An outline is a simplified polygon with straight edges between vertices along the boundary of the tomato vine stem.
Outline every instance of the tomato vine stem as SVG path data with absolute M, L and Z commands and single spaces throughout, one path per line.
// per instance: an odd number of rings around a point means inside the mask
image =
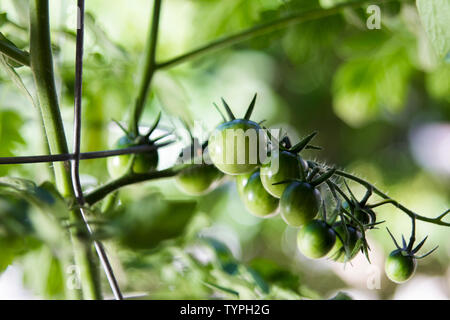
M 296 24 L 316 19 L 322 18 L 339 13 L 342 9 L 361 7 L 366 1 L 356 0 L 340 4 L 328 9 L 318 9 L 289 15 L 266 23 L 255 26 L 232 35 L 227 36 L 220 38 L 193 50 L 157 64 L 155 68 L 162 69 L 172 67 L 203 55 L 244 41 L 265 34 Z M 374 0 L 370 2 L 375 3 L 388 2 L 393 0 Z
M 150 26 L 149 39 L 147 46 L 144 66 L 142 76 L 140 83 L 138 95 L 136 99 L 135 104 L 131 110 L 131 113 L 129 127 L 129 131 L 138 137 L 139 132 L 139 123 L 148 95 L 152 79 L 156 69 L 156 52 L 160 17 L 161 5 L 162 0 L 154 0 L 153 15 Z
M 435 218 L 431 218 L 420 215 L 407 208 L 401 204 L 397 201 L 393 199 L 370 183 L 361 178 L 357 177 L 353 175 L 343 171 L 337 170 L 335 174 L 356 182 L 362 185 L 367 188 L 371 188 L 373 192 L 382 198 L 386 200 L 383 204 L 392 204 L 397 208 L 405 213 L 412 218 L 426 222 L 444 226 L 450 226 L 450 222 L 441 221 L 446 215 L 450 213 L 450 210 L 445 211 L 444 213 Z
M 368 1 L 355 0 L 340 4 L 328 9 L 319 9 L 293 14 L 262 24 L 247 29 L 232 35 L 226 36 L 215 40 L 205 45 L 165 61 L 161 62 L 156 62 L 156 54 L 159 26 L 161 6 L 162 0 L 154 0 L 153 15 L 150 25 L 149 38 L 146 51 L 145 63 L 137 97 L 134 105 L 131 109 L 131 115 L 129 121 L 129 130 L 137 136 L 139 132 L 139 122 L 143 112 L 150 88 L 153 77 L 156 71 L 173 67 L 180 64 L 220 49 L 225 48 L 252 38 L 278 30 L 292 25 L 325 17 L 336 14 L 347 8 L 356 8 L 361 6 Z M 380 3 L 392 1 L 393 0 L 373 0 L 372 3 Z
M 88 205 L 92 205 L 96 203 L 101 200 L 109 194 L 125 186 L 131 185 L 137 183 L 153 180 L 173 177 L 175 176 L 184 169 L 190 166 L 196 166 L 194 165 L 187 164 L 183 165 L 177 165 L 167 169 L 158 171 L 151 172 L 143 174 L 129 173 L 117 179 L 111 181 L 97 188 L 90 192 L 85 194 L 85 201 Z

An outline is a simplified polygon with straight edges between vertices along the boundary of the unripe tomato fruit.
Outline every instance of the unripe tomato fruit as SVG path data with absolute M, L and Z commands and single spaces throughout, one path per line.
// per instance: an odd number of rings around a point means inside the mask
M 239 195 L 243 200 L 243 194 L 244 188 L 246 185 L 253 172 L 251 172 L 249 173 L 236 176 L 236 184 Z
M 295 226 L 297 227 L 305 224 L 312 220 L 318 213 L 321 201 L 321 197 L 319 191 L 309 183 L 297 181 L 290 183 L 284 191 L 280 199 L 280 212 L 283 219 L 288 225 Z
M 242 195 L 242 199 L 248 211 L 252 214 L 258 217 L 270 217 L 277 213 L 278 206 L 279 200 L 271 196 L 265 189 L 261 182 L 259 169 L 249 177 L 247 182 L 243 189 Z
M 270 162 L 263 164 L 260 170 L 261 172 L 261 180 L 266 190 L 273 196 L 277 198 L 281 197 L 288 184 L 282 184 L 274 185 L 274 183 L 285 181 L 289 179 L 296 179 L 305 180 L 305 168 L 303 159 L 297 154 L 292 153 L 288 151 L 280 151 L 271 155 Z M 278 163 L 278 166 L 274 164 Z
M 318 220 L 313 220 L 301 228 L 298 233 L 297 242 L 298 247 L 301 253 L 307 257 L 313 259 L 318 259 L 323 257 L 327 255 L 334 246 L 336 241 L 336 237 L 335 233 L 331 227 L 327 225 L 324 221 Z
M 346 258 L 346 251 L 342 242 L 337 236 L 336 238 L 336 242 L 334 246 L 330 252 L 328 256 L 335 261 L 339 262 L 343 262 L 352 260 L 359 252 L 356 248 L 357 245 L 362 236 L 360 232 L 351 226 L 347 226 L 348 238 L 344 228 L 344 224 L 341 222 L 334 224 L 333 227 L 334 231 L 343 239 L 344 243 L 348 244 L 348 251 L 351 256 Z
M 210 157 L 215 166 L 221 171 L 230 175 L 237 175 L 252 172 L 261 162 L 260 155 L 266 155 L 266 142 L 260 126 L 253 121 L 241 119 L 236 119 L 219 125 L 209 138 L 208 147 Z
M 417 263 L 415 258 L 409 255 L 405 252 L 401 250 L 397 249 L 390 253 L 386 260 L 385 265 L 385 270 L 386 274 L 390 280 L 396 283 L 403 283 L 410 279 L 414 274 L 416 269 Z
M 176 182 L 178 187 L 184 192 L 191 195 L 201 195 L 206 193 L 210 191 L 219 181 L 223 177 L 223 173 L 218 170 L 214 165 L 200 164 L 198 165 L 192 165 L 192 166 L 182 170 L 176 177 Z
M 132 169 L 134 173 L 146 173 L 157 168 L 159 157 L 156 149 L 149 152 L 136 154 L 134 162 Z M 107 163 L 108 172 L 112 178 L 117 178 L 125 174 L 130 162 L 132 158 L 131 154 L 127 155 L 122 155 L 108 158 Z M 131 147 L 136 145 L 129 137 L 123 136 L 116 142 L 115 147 L 117 149 L 122 149 Z

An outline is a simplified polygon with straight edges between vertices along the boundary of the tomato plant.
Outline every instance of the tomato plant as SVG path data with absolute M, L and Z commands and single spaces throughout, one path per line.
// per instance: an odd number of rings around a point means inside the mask
M 212 4 L 189 2 L 184 19 L 190 23 L 196 39 L 220 38 L 171 58 L 164 55 L 185 46 L 184 38 L 171 43 L 171 30 L 159 39 L 162 0 L 153 0 L 152 17 L 133 21 L 150 21 L 147 44 L 136 42 L 134 38 L 112 39 L 91 14 L 85 14 L 84 1 L 79 0 L 77 30 L 70 30 L 66 17 L 50 26 L 51 9 L 49 0 L 29 0 L 0 7 L 15 9 L 14 13 L 0 11 L 0 87 L 2 94 L 0 117 L 1 144 L 0 171 L 0 272 L 16 262 L 24 263 L 29 286 L 39 284 L 39 293 L 51 298 L 103 299 L 103 280 L 107 281 L 116 299 L 124 299 L 119 283 L 127 283 L 127 288 L 145 288 L 154 297 L 180 294 L 191 298 L 218 297 L 270 299 L 301 299 L 304 293 L 296 281 L 302 277 L 265 262 L 253 263 L 252 269 L 236 258 L 242 241 L 246 258 L 262 253 L 297 264 L 289 246 L 278 251 L 269 245 L 288 238 L 280 227 L 297 228 L 297 246 L 304 256 L 314 259 L 328 257 L 336 262 L 350 262 L 360 250 L 370 263 L 368 237 L 385 221 L 378 221 L 378 207 L 389 205 L 405 214 L 413 223 L 410 237 L 399 245 L 389 230 L 395 247 L 386 259 L 385 273 L 395 283 L 404 283 L 413 277 L 418 261 L 436 250 L 418 256 L 427 238 L 416 244 L 416 221 L 448 227 L 448 210 L 436 217 L 417 214 L 357 174 L 368 173 L 381 178 L 391 174 L 396 179 L 382 180 L 385 184 L 411 173 L 416 166 L 403 165 L 404 154 L 398 154 L 399 141 L 389 142 L 384 137 L 408 137 L 407 115 L 400 113 L 411 91 L 416 99 L 415 113 L 424 100 L 427 106 L 446 107 L 448 68 L 440 64 L 448 55 L 445 8 L 439 8 L 435 1 L 416 0 L 417 14 L 412 14 L 412 4 L 396 4 L 380 30 L 370 37 L 363 28 L 353 28 L 365 12 L 358 1 L 306 4 L 302 1 L 264 1 L 262 12 L 255 12 L 254 2 L 236 5 L 234 0 Z M 236 102 L 256 87 L 265 110 L 257 109 L 266 119 L 251 120 L 256 104 L 256 93 L 242 118 L 237 118 L 222 97 L 226 117 L 218 120 L 202 105 L 223 92 L 236 94 Z M 192 157 L 180 164 L 178 122 L 191 127 L 197 120 L 204 120 L 202 147 L 193 148 L 197 141 L 190 132 Z M 291 145 L 294 134 L 318 127 L 331 151 L 321 157 L 306 151 L 323 149 L 310 144 L 317 131 Z M 114 116 L 122 117 L 125 106 L 129 112 L 126 126 L 116 121 L 124 135 L 108 150 L 104 150 L 111 133 L 107 129 Z M 168 69 L 239 42 L 227 55 L 218 54 L 206 63 L 192 63 L 176 72 Z M 374 149 L 379 159 L 353 174 L 317 159 L 325 159 L 345 167 L 373 157 Z M 73 99 L 73 138 L 67 138 L 67 110 Z M 231 187 L 237 187 L 243 207 L 222 195 Z M 289 132 L 278 141 L 265 126 L 264 122 Z M 66 284 L 73 280 L 67 270 L 75 267 L 80 286 L 70 290 Z M 237 236 L 222 233 L 221 222 L 237 225 Z M 130 49 L 145 47 L 144 65 L 140 65 Z M 16 106 L 28 102 L 36 107 L 35 118 Z M 203 19 L 216 4 L 223 19 Z M 118 282 L 113 271 L 121 266 L 128 278 Z M 378 116 L 380 123 L 390 118 L 390 126 L 366 126 Z M 232 35 L 221 35 L 230 25 L 245 28 Z M 244 207 L 255 217 L 275 219 L 244 219 L 240 211 Z M 221 236 L 234 244 L 233 254 L 218 240 Z M 163 110 L 149 127 L 145 121 L 159 109 Z M 428 41 L 422 41 L 427 33 L 436 53 L 431 55 Z M 13 83 L 28 100 L 17 99 Z M 409 79 L 418 73 L 423 78 L 418 85 Z M 36 149 L 45 155 L 21 156 Z M 414 28 L 405 26 L 404 11 Z M 392 124 L 402 118 L 402 131 Z M 85 21 L 90 41 L 84 41 Z M 307 22 L 298 31 L 293 24 Z M 107 277 L 98 277 L 99 265 Z M 75 47 L 75 73 L 71 58 Z M 35 164 L 31 170 L 17 166 Z M 222 214 L 230 209 L 231 220 Z M 278 37 L 267 37 L 276 29 Z M 427 52 L 426 59 L 415 51 Z M 257 248 L 247 255 L 248 246 Z M 184 194 L 174 192 L 175 184 Z M 45 171 L 36 166 L 45 162 Z M 114 266 L 108 259 L 114 253 Z M 223 188 L 208 194 L 223 183 Z M 257 26 L 250 17 L 258 17 Z M 165 154 L 161 148 L 172 147 Z M 157 130 L 165 133 L 154 137 Z M 72 151 L 67 141 L 74 142 Z M 139 74 L 139 82 L 131 81 Z

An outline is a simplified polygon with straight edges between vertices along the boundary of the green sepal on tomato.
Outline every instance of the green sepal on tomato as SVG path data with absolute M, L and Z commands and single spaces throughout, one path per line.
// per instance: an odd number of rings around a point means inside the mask
M 330 252 L 328 256 L 335 261 L 340 262 L 347 262 L 353 259 L 358 253 L 361 246 L 361 239 L 362 237 L 361 232 L 356 229 L 352 226 L 347 225 L 347 230 L 342 222 L 338 222 L 333 225 L 334 231 L 339 235 L 336 239 L 336 243 Z M 346 250 L 345 246 L 347 246 L 347 250 Z

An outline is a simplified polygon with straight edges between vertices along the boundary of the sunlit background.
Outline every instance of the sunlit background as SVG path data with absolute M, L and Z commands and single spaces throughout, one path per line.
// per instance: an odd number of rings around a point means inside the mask
M 341 14 L 289 27 L 213 53 L 156 74 L 143 118 L 143 126 L 150 126 L 159 111 L 163 111 L 162 128 L 177 128 L 178 142 L 160 151 L 160 168 L 170 168 L 179 152 L 189 141 L 179 118 L 189 124 L 197 136 L 204 137 L 221 121 L 212 104 L 224 96 L 237 115 L 243 115 L 254 93 L 259 93 L 253 119 L 266 121 L 266 126 L 286 128 L 295 142 L 316 129 L 319 133 L 314 143 L 323 147 L 323 151 L 306 151 L 304 157 L 329 163 L 370 181 L 407 207 L 427 217 L 437 216 L 450 206 L 450 66 L 436 56 L 423 29 L 413 1 L 394 2 L 381 6 L 381 30 L 367 30 L 365 10 L 346 10 Z M 231 178 L 207 196 L 192 198 L 179 191 L 172 178 L 125 188 L 120 195 L 122 203 L 136 203 L 134 210 L 149 210 L 146 200 L 158 193 L 169 199 L 197 200 L 196 212 L 182 238 L 156 251 L 134 251 L 109 240 L 107 245 L 122 287 L 129 293 L 148 293 L 148 297 L 169 299 L 227 297 L 227 288 L 238 292 L 243 299 L 260 298 L 266 282 L 273 285 L 271 298 L 331 298 L 341 290 L 356 299 L 450 299 L 450 229 L 418 221 L 417 239 L 429 236 L 423 252 L 439 245 L 437 252 L 419 262 L 416 276 L 405 285 L 395 285 L 384 276 L 384 259 L 394 246 L 386 231 L 386 226 L 398 237 L 410 235 L 410 219 L 390 205 L 376 209 L 379 221 L 386 220 L 379 228 L 368 233 L 372 264 L 361 254 L 351 264 L 344 265 L 325 260 L 313 261 L 301 256 L 296 247 L 296 229 L 287 227 L 280 217 L 262 221 L 246 212 Z M 83 131 L 83 152 L 108 149 L 122 133 L 112 120 L 126 122 L 137 91 L 152 2 L 144 0 L 89 0 L 86 32 Z M 157 58 L 163 61 L 220 37 L 303 8 L 309 1 L 247 0 L 165 0 L 163 5 Z M 37 244 L 17 254 L 12 243 L 0 238 L 0 299 L 61 298 L 64 291 L 63 269 L 47 247 Z M 7 72 L 0 71 L 0 157 L 45 153 L 38 112 L 9 78 Z M 56 72 L 67 136 L 71 144 L 75 49 L 73 34 L 76 23 L 75 1 L 51 0 L 51 10 Z M 2 0 L 0 6 L 0 31 L 27 50 L 27 1 Z M 18 176 L 42 182 L 51 178 L 48 164 L 0 166 L 0 175 Z M 108 180 L 105 160 L 91 160 L 81 163 L 82 177 L 86 190 Z M 18 72 L 28 87 L 33 90 L 31 75 L 28 69 L 20 68 Z M 360 197 L 365 190 L 352 185 Z M 340 1 L 319 1 L 325 5 Z

